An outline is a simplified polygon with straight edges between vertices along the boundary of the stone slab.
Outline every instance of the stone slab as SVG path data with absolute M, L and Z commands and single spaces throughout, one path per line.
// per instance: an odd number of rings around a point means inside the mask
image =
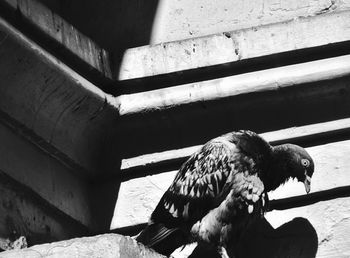
M 17 251 L 7 251 L 0 254 L 0 258 L 39 258 L 43 257 L 58 258 L 63 257 L 96 258 L 100 257 L 109 258 L 160 258 L 164 256 L 158 254 L 151 250 L 146 248 L 142 245 L 139 244 L 134 240 L 130 238 L 115 234 L 106 234 L 92 237 L 87 237 L 79 238 L 48 244 L 34 246 L 29 248 Z

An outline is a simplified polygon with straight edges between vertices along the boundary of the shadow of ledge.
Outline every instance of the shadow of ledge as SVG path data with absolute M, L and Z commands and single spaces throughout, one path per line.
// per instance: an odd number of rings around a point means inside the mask
M 256 222 L 244 233 L 237 247 L 233 250 L 228 250 L 230 257 L 241 258 L 278 258 L 276 257 L 309 258 L 316 257 L 318 245 L 318 239 L 317 234 L 313 226 L 307 219 L 298 217 L 284 224 L 276 229 L 275 230 L 265 218 Z M 212 258 L 221 257 L 214 251 L 201 247 L 197 247 L 189 257 L 191 258 L 208 257 Z

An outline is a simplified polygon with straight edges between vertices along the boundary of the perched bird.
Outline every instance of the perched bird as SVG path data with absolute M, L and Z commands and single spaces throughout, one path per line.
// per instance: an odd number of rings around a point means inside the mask
M 262 217 L 267 208 L 267 192 L 274 190 L 290 178 L 294 178 L 304 183 L 306 192 L 310 192 L 311 177 L 314 171 L 314 162 L 308 153 L 301 147 L 291 144 L 278 145 L 273 147 L 257 134 L 251 131 L 239 131 L 226 134 L 211 140 L 204 145 L 187 160 L 181 167 L 172 183 L 159 202 L 152 214 L 148 224 L 136 239 L 140 242 L 167 256 L 171 254 L 179 246 L 197 241 L 199 245 L 211 246 L 217 250 L 222 257 L 228 257 L 227 246 L 233 250 L 243 232 L 258 218 Z

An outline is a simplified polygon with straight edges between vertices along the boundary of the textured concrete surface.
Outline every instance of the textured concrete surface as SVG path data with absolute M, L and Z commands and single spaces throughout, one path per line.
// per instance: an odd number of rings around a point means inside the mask
M 200 36 L 238 29 L 251 27 L 269 23 L 287 20 L 302 16 L 311 16 L 322 13 L 339 9 L 345 9 L 350 7 L 350 1 L 326 0 L 311 0 L 307 1 L 299 0 L 294 1 L 288 0 L 261 0 L 257 1 L 253 0 L 244 1 L 240 0 L 224 0 L 216 2 L 210 1 L 182 0 L 177 1 L 163 0 L 159 4 L 151 41 L 151 43 L 165 42 L 170 41 L 187 38 L 192 38 Z
M 115 234 L 106 234 L 92 237 L 79 238 L 48 244 L 34 246 L 27 249 L 16 251 L 9 251 L 0 253 L 0 258 L 19 258 L 23 257 L 30 258 L 48 257 L 52 258 L 57 257 L 57 258 L 66 257 L 75 257 L 80 258 L 87 257 L 95 258 L 99 257 L 108 258 L 159 258 L 164 257 L 151 250 L 147 249 L 143 246 L 138 244 L 131 238 Z
M 347 25 L 350 21 L 350 11 L 336 12 L 308 17 L 294 17 L 294 19 L 287 19 L 281 22 L 233 31 L 231 30 L 218 30 L 219 34 L 179 41 L 128 49 L 124 55 L 120 70 L 119 77 L 120 80 L 130 79 L 156 75 L 222 64 L 268 55 L 282 53 L 282 52 L 314 47 L 343 41 L 350 40 L 350 30 Z

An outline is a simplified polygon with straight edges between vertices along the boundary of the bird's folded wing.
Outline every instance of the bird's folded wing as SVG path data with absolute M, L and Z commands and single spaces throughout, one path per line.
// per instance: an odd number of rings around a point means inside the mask
M 178 221 L 194 222 L 203 217 L 210 210 L 218 206 L 226 197 L 230 190 L 236 174 L 245 172 L 250 170 L 255 165 L 253 160 L 248 157 L 234 144 L 223 139 L 217 138 L 207 143 L 198 151 L 191 156 L 181 167 L 172 184 L 163 196 L 151 217 L 156 220 L 161 216 Z

